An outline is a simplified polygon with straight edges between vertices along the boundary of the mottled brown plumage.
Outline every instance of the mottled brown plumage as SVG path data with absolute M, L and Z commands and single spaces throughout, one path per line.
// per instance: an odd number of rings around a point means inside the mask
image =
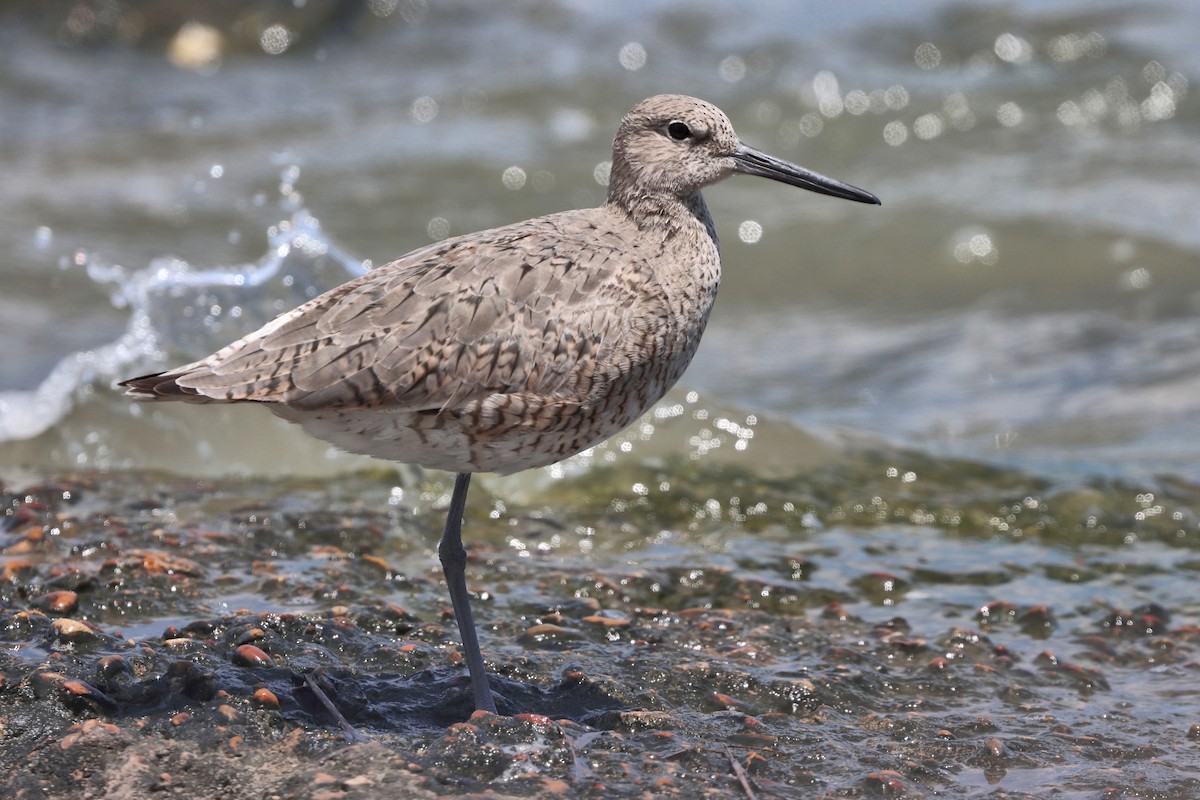
M 721 272 L 717 237 L 700 189 L 736 173 L 758 175 L 845 199 L 878 204 L 873 195 L 742 146 L 726 116 L 716 107 L 690 97 L 663 94 L 641 102 L 623 119 L 615 139 L 607 203 L 597 208 L 564 212 L 451 239 L 413 252 L 310 301 L 207 358 L 179 368 L 121 383 L 137 399 L 257 403 L 347 451 L 460 473 L 454 500 L 463 501 L 470 472 L 510 473 L 560 461 L 620 431 L 656 402 L 682 375 L 697 348 L 717 292 Z M 453 506 L 441 549 L 460 627 L 470 622 L 460 575 L 452 575 L 459 521 Z M 481 664 L 469 659 L 478 707 L 494 709 Z M 475 633 L 464 630 L 469 658 Z

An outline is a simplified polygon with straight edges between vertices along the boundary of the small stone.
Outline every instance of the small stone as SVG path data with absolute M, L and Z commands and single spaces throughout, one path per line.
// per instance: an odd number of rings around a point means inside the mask
M 565 796 L 569 794 L 571 789 L 570 785 L 565 780 L 549 778 L 542 779 L 542 789 L 551 795 L 560 796 Z
M 53 620 L 50 628 L 61 638 L 76 641 L 98 638 L 96 633 L 88 624 L 65 617 Z
M 91 628 L 78 620 L 65 617 L 50 622 L 50 627 L 54 628 L 54 632 L 65 639 L 92 633 Z
M 120 729 L 114 724 L 95 719 L 89 719 L 78 725 L 74 725 L 69 728 L 67 733 L 59 743 L 61 749 L 65 750 L 69 749 L 81 740 L 89 739 L 93 740 L 120 735 Z
M 203 568 L 196 562 L 180 556 L 159 551 L 151 551 L 135 550 L 130 554 L 140 559 L 140 567 L 146 572 L 150 574 L 182 575 L 192 577 L 201 577 L 205 574 Z
M 118 676 L 125 675 L 133 675 L 133 669 L 126 659 L 119 655 L 108 655 L 100 659 L 99 666 L 99 675 L 106 681 L 110 681 Z
M 165 649 L 176 652 L 183 652 L 194 649 L 198 646 L 198 643 L 191 639 L 184 637 L 176 637 L 166 639 L 161 643 Z
M 266 635 L 262 629 L 257 627 L 252 627 L 242 632 L 236 637 L 235 641 L 237 645 L 246 644 L 264 639 Z
M 387 561 L 380 557 L 369 554 L 365 554 L 360 557 L 361 562 L 371 565 L 386 575 L 390 575 L 395 574 L 395 570 Z
M 250 667 L 268 667 L 273 666 L 273 662 L 267 653 L 257 646 L 249 644 L 244 644 L 239 646 L 235 649 L 232 661 L 239 666 Z
M 745 713 L 754 713 L 746 702 L 733 697 L 727 694 L 719 692 L 714 692 L 712 697 L 720 704 L 731 710 L 736 710 Z
M 601 613 L 583 617 L 581 621 L 586 623 L 608 627 L 617 627 L 628 626 L 631 621 L 626 617 L 615 612 L 601 612 Z
M 520 637 L 520 642 L 527 644 L 535 644 L 545 646 L 561 645 L 569 642 L 581 640 L 583 636 L 580 631 L 550 624 L 540 624 L 529 627 Z
M 19 581 L 22 577 L 30 574 L 36 572 L 36 568 L 31 562 L 19 559 L 15 559 L 6 563 L 0 571 L 0 581 L 11 583 Z
M 883 770 L 879 772 L 868 774 L 864 779 L 872 794 L 889 797 L 894 796 L 901 796 L 906 794 L 905 785 L 899 772 L 892 770 Z
M 529 713 L 523 713 L 515 716 L 514 719 L 526 722 L 536 728 L 549 729 L 554 727 L 554 723 L 552 719 L 541 714 Z
M 278 708 L 280 704 L 276 695 L 266 687 L 256 689 L 252 696 L 252 700 L 261 706 Z
M 62 614 L 72 613 L 78 606 L 78 596 L 74 591 L 66 590 L 48 592 L 32 602 L 34 606 L 48 612 Z

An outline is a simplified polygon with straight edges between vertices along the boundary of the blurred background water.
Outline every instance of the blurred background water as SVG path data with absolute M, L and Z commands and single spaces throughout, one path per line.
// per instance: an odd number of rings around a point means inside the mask
M 440 238 L 602 200 L 611 138 L 626 108 L 659 91 L 695 94 L 725 108 L 747 143 L 878 193 L 884 207 L 866 208 L 743 177 L 706 190 L 723 244 L 726 279 L 703 347 L 660 421 L 701 409 L 707 430 L 659 434 L 645 426 L 622 447 L 701 452 L 714 442 L 754 463 L 800 464 L 825 442 L 872 437 L 929 453 L 1011 464 L 1041 475 L 1200 476 L 1194 456 L 1200 421 L 1200 166 L 1198 95 L 1200 6 L 1190 2 L 726 2 L 474 2 L 126 3 L 83 1 L 4 5 L 0 17 L 0 464 L 10 476 L 97 467 L 168 467 L 186 474 L 337 471 L 363 466 L 254 409 L 151 408 L 130 404 L 111 389 L 116 380 L 203 355 L 347 276 Z

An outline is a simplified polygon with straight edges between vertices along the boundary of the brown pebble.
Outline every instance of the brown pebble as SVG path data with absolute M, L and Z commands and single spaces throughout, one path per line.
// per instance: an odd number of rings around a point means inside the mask
M 885 770 L 869 774 L 864 779 L 867 784 L 873 787 L 873 792 L 884 796 L 898 796 L 906 793 L 905 785 L 899 772 L 892 770 Z
M 630 625 L 630 620 L 622 616 L 602 613 L 583 617 L 582 622 L 608 627 L 618 627 Z
M 135 550 L 130 553 L 141 560 L 140 567 L 149 574 L 183 575 L 193 577 L 201 577 L 205 574 L 203 568 L 196 562 L 180 556 L 160 551 Z
M 413 619 L 412 615 L 401 607 L 394 604 L 388 604 L 384 609 L 385 615 L 392 619 L 407 620 Z
M 1005 754 L 1005 748 L 999 739 L 995 738 L 990 738 L 985 744 L 985 749 L 988 755 L 993 758 L 1002 758 Z
M 263 706 L 267 706 L 279 708 L 279 701 L 276 695 L 271 691 L 265 687 L 256 689 L 252 697 L 253 701 Z
M 826 605 L 822 612 L 822 617 L 828 619 L 834 619 L 842 621 L 848 620 L 849 615 L 839 601 L 833 601 Z
M 1033 663 L 1040 667 L 1047 667 L 1056 666 L 1060 663 L 1058 657 L 1052 652 L 1047 650 L 1040 653 L 1034 658 Z
M 335 783 L 337 782 L 337 778 L 329 773 L 323 772 L 318 772 L 313 776 L 312 783 L 315 785 L 325 785 Z
M 133 669 L 127 660 L 123 657 L 119 655 L 108 655 L 100 659 L 99 666 L 100 675 L 106 680 L 111 680 L 119 675 L 126 674 L 133 674 Z
M 583 636 L 580 631 L 551 624 L 538 624 L 532 626 L 522 633 L 519 639 L 523 644 L 556 644 L 580 640 Z
M 360 557 L 361 561 L 374 567 L 386 574 L 395 574 L 395 570 L 387 561 L 380 557 L 369 554 L 365 554 Z
M 743 713 L 753 713 L 750 707 L 746 702 L 720 692 L 714 692 L 712 697 L 720 704 L 725 706 L 730 709 L 741 711 Z
M 77 640 L 85 638 L 92 638 L 96 636 L 95 632 L 88 624 L 65 617 L 52 620 L 51 627 L 60 638 Z
M 184 712 L 180 712 L 171 717 L 170 722 L 173 726 L 179 727 L 185 724 L 191 720 L 191 714 L 185 711 Z
M 553 720 L 546 716 L 533 713 L 522 713 L 517 715 L 513 718 L 519 720 L 526 722 L 535 727 L 546 729 L 553 728 L 554 724 Z
M 273 663 L 269 655 L 259 647 L 251 644 L 242 644 L 235 649 L 232 662 L 240 666 L 249 667 L 271 667 Z
M 561 779 L 549 778 L 542 778 L 542 787 L 544 791 L 552 795 L 561 796 L 567 796 L 571 791 L 570 784 Z
M 217 713 L 226 720 L 231 722 L 237 720 L 239 716 L 238 711 L 228 704 L 220 704 L 217 709 Z
M 31 562 L 17 559 L 6 563 L 0 573 L 0 580 L 7 583 L 20 581 L 22 575 L 36 572 L 36 568 Z
M 165 639 L 162 644 L 165 649 L 176 651 L 185 651 L 197 646 L 198 643 L 191 639 L 184 637 L 174 637 Z
M 78 606 L 78 596 L 74 591 L 66 590 L 48 592 L 36 599 L 33 605 L 45 611 L 62 614 L 73 612 Z
M 252 627 L 240 633 L 235 640 L 238 645 L 246 644 L 264 639 L 266 635 L 262 629 L 257 627 Z
M 980 607 L 976 617 L 982 621 L 995 621 L 1005 618 L 1013 618 L 1016 614 L 1016 606 L 1010 602 L 1001 600 L 988 603 Z
M 121 734 L 120 730 L 116 725 L 96 719 L 89 719 L 80 724 L 71 726 L 66 734 L 60 742 L 60 748 L 66 750 L 84 738 L 94 739 Z
M 1019 623 L 1029 626 L 1049 626 L 1053 624 L 1054 615 L 1051 609 L 1045 605 L 1036 605 L 1030 607 L 1019 614 L 1017 618 Z
M 375 785 L 373 781 L 365 775 L 361 775 L 361 774 L 346 780 L 342 785 L 347 788 L 352 788 Z
M 753 732 L 730 733 L 727 740 L 729 744 L 745 748 L 760 748 L 765 749 L 770 748 L 778 743 L 778 737 L 769 734 Z

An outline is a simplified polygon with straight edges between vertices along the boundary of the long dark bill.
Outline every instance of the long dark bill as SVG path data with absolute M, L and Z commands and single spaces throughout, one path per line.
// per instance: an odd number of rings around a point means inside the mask
M 763 177 L 822 194 L 863 203 L 880 205 L 881 201 L 873 194 L 864 190 L 742 145 L 732 155 L 738 173 Z

